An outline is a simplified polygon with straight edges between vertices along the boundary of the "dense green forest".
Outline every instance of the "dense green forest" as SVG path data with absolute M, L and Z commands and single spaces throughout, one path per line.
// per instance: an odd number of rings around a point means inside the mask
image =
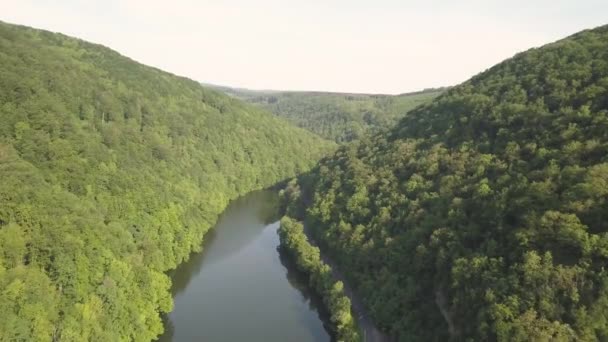
M 150 341 L 163 331 L 159 313 L 171 310 L 170 279 L 163 273 L 186 259 L 192 251 L 200 248 L 202 238 L 229 200 L 252 190 L 267 187 L 308 169 L 334 145 L 269 113 L 188 80 L 139 64 L 104 47 L 50 32 L 0 23 L 0 341 Z
M 358 139 L 367 134 L 375 133 L 393 126 L 411 110 L 420 105 L 429 102 L 446 89 L 430 89 L 418 92 L 393 96 L 389 95 L 380 95 L 316 92 L 295 92 L 261 91 L 214 86 L 218 89 L 232 96 L 257 105 L 270 111 L 278 116 L 283 117 L 298 126 L 306 129 L 327 139 L 342 143 Z
M 344 146 L 285 192 L 292 199 L 291 212 L 299 212 L 324 250 L 330 253 L 357 291 L 377 324 L 400 341 L 476 340 L 481 341 L 583 341 L 608 340 L 608 122 L 608 26 L 602 26 L 520 54 L 445 92 L 433 101 L 410 112 L 395 128 Z
M 356 324 L 351 314 L 351 303 L 344 291 L 344 286 L 342 282 L 334 280 L 330 266 L 326 264 L 322 261 L 319 248 L 312 246 L 309 242 L 305 234 L 303 225 L 289 217 L 285 216 L 281 221 L 278 233 L 280 238 L 281 247 L 289 253 L 293 258 L 299 270 L 305 273 L 309 280 L 309 284 L 314 291 L 321 297 L 326 308 L 330 315 L 330 321 L 336 341 L 341 342 L 356 342 L 361 340 Z

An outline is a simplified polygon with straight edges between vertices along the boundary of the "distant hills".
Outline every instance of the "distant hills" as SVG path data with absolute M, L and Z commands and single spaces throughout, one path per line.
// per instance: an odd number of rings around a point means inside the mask
M 367 134 L 372 134 L 391 127 L 411 110 L 418 106 L 429 102 L 448 88 L 426 89 L 422 91 L 397 95 L 357 94 L 347 93 L 256 90 L 210 85 L 212 87 L 229 95 L 253 104 L 270 111 L 276 115 L 285 118 L 299 127 L 304 128 L 324 138 L 340 143 L 356 140 Z

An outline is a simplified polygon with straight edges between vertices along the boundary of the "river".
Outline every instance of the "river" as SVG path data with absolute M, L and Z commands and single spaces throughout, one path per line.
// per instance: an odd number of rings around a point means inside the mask
M 192 255 L 190 260 L 171 272 L 173 284 L 174 310 L 165 317 L 165 333 L 158 341 L 204 341 L 208 342 L 251 341 L 269 342 L 298 341 L 332 341 L 324 323 L 328 317 L 322 308 L 319 298 L 311 293 L 304 278 L 279 251 L 277 197 L 276 193 L 269 191 L 257 191 L 232 202 L 219 219 L 214 229 L 206 234 L 203 251 Z

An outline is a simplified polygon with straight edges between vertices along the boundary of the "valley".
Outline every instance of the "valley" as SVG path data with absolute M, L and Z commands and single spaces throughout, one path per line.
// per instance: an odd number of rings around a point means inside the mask
M 58 33 L 0 21 L 0 341 L 343 341 L 603 341 L 608 339 L 608 103 L 608 25 L 591 28 L 544 45 L 522 51 L 456 85 L 394 95 L 341 92 L 256 90 L 212 85 L 147 66 L 106 47 Z

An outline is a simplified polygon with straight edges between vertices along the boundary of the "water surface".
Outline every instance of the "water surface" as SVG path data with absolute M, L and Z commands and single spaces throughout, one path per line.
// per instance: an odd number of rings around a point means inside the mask
M 181 265 L 171 274 L 173 281 L 174 310 L 165 318 L 165 333 L 159 341 L 257 341 L 264 342 L 303 341 L 330 341 L 330 337 L 323 325 L 324 313 L 319 314 L 319 300 L 311 294 L 301 274 L 297 272 L 287 258 L 278 252 L 279 239 L 277 233 L 278 225 L 276 193 L 268 191 L 258 191 L 234 201 L 221 216 L 215 228 L 206 235 L 203 252 L 192 255 L 189 261 Z

